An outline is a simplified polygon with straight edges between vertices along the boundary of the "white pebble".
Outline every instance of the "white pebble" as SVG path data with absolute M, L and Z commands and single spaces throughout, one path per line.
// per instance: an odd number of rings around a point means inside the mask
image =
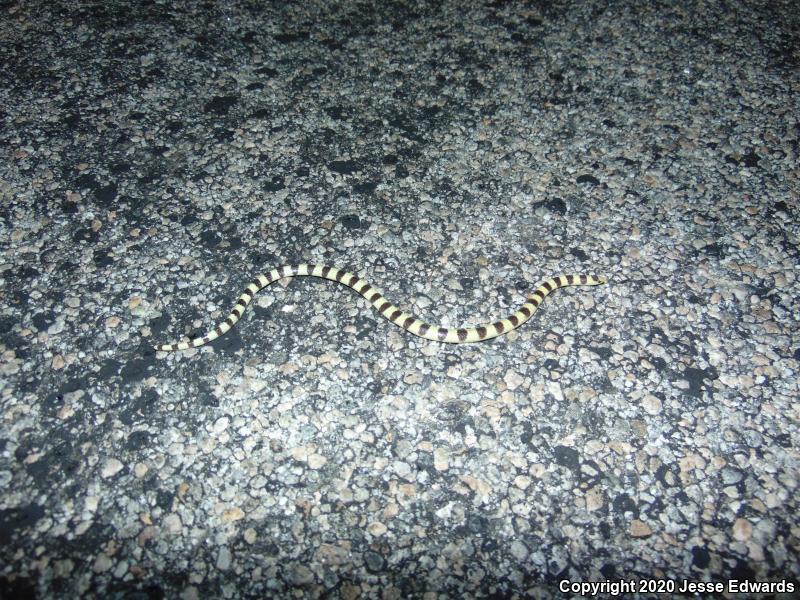
M 102 469 L 101 474 L 103 478 L 108 478 L 114 476 L 122 470 L 124 466 L 120 461 L 114 458 L 111 458 L 106 461 Z
M 225 431 L 229 425 L 229 421 L 228 417 L 221 417 L 215 421 L 212 427 L 213 432 L 218 434 Z

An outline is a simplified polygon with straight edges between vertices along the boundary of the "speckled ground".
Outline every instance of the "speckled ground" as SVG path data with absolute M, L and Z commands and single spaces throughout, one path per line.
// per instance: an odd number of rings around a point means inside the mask
M 0 3 L 0 252 L 0 597 L 23 598 L 525 598 L 576 597 L 580 582 L 783 582 L 795 586 L 800 573 L 798 374 L 799 361 L 800 17 L 793 2 L 322 2 L 34 2 Z M 327 263 L 355 270 L 407 310 L 447 326 L 476 324 L 511 312 L 540 279 L 562 272 L 599 272 L 611 278 L 607 286 L 558 290 L 527 325 L 490 343 L 456 346 L 418 340 L 383 319 L 349 289 L 316 279 L 282 280 L 261 293 L 235 329 L 209 346 L 183 353 L 155 354 L 151 345 L 203 333 L 225 315 L 248 280 L 271 267 L 298 262 Z

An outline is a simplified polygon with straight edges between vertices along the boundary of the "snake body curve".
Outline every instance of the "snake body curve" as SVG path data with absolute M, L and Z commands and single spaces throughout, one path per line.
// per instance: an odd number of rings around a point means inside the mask
M 300 276 L 311 276 L 335 281 L 351 288 L 362 296 L 386 319 L 416 336 L 429 340 L 456 344 L 477 342 L 497 337 L 517 328 L 531 318 L 547 295 L 556 289 L 567 286 L 592 286 L 607 283 L 605 276 L 588 274 L 572 275 L 560 275 L 543 281 L 527 298 L 526 302 L 514 313 L 493 323 L 470 327 L 454 328 L 431 325 L 416 317 L 401 310 L 383 296 L 382 292 L 363 279 L 356 275 L 333 266 L 304 264 L 279 267 L 257 277 L 246 287 L 228 316 L 211 331 L 199 338 L 155 346 L 155 350 L 167 352 L 198 347 L 208 343 L 225 334 L 236 324 L 253 298 L 260 290 L 281 278 Z

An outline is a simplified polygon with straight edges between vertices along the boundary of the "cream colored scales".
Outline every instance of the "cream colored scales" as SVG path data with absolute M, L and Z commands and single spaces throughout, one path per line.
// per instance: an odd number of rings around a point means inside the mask
M 202 337 L 191 340 L 154 346 L 156 350 L 165 352 L 199 347 L 214 340 L 229 331 L 238 321 L 253 298 L 260 290 L 281 278 L 297 276 L 312 276 L 338 282 L 351 288 L 368 300 L 383 317 L 412 334 L 425 339 L 454 344 L 478 342 L 499 336 L 517 328 L 531 318 L 547 295 L 556 289 L 567 286 L 592 286 L 607 283 L 605 276 L 583 274 L 579 275 L 560 275 L 544 281 L 528 297 L 526 301 L 517 311 L 505 318 L 492 323 L 474 327 L 454 328 L 431 325 L 414 316 L 401 310 L 387 300 L 379 290 L 360 277 L 332 266 L 301 264 L 294 266 L 281 266 L 255 278 L 240 296 L 229 315 L 211 331 Z

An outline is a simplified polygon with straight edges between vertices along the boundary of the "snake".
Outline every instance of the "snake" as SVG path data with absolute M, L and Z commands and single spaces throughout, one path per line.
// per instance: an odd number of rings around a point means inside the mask
M 525 303 L 511 315 L 491 323 L 470 327 L 455 328 L 432 325 L 413 315 L 402 310 L 385 298 L 381 291 L 357 275 L 334 266 L 307 264 L 281 266 L 258 276 L 242 292 L 228 316 L 213 329 L 204 335 L 187 341 L 179 341 L 155 346 L 156 351 L 169 352 L 194 348 L 205 345 L 225 334 L 239 321 L 248 305 L 259 291 L 282 278 L 310 276 L 337 282 L 350 288 L 365 298 L 379 314 L 395 325 L 418 337 L 428 340 L 454 344 L 479 342 L 503 335 L 519 327 L 531 318 L 548 294 L 559 288 L 567 286 L 594 286 L 607 283 L 606 276 L 590 274 L 560 275 L 542 281 L 527 298 Z

